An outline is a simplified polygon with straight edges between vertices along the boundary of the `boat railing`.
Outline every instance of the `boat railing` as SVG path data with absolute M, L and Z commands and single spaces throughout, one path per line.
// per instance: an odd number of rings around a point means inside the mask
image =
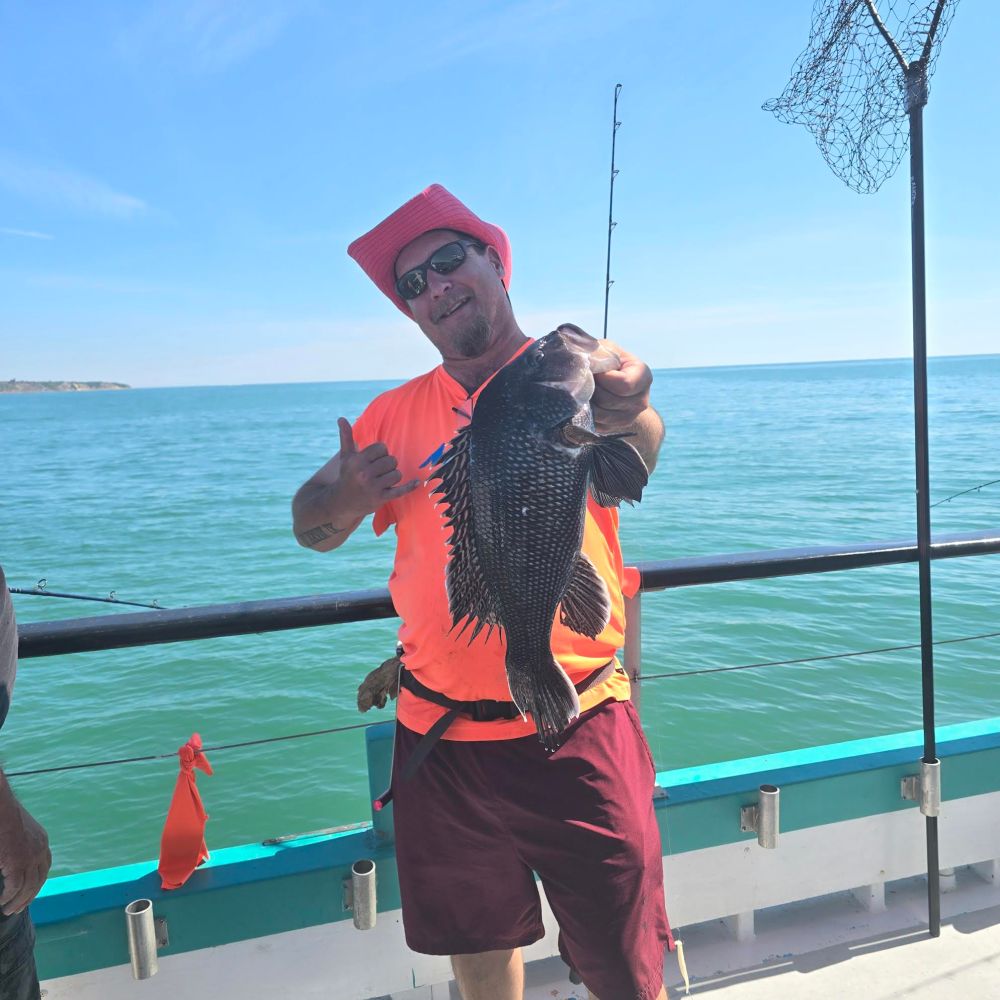
M 396 614 L 387 588 L 103 615 L 27 624 L 19 626 L 19 655 L 21 659 L 331 625 L 390 618 Z M 628 629 L 624 654 L 626 669 L 635 680 L 640 679 L 641 643 L 641 595 L 645 592 L 692 586 L 834 572 L 917 562 L 916 540 L 742 552 L 637 563 L 641 582 L 638 594 L 627 602 Z M 1000 530 L 942 536 L 932 543 L 931 556 L 934 560 L 1000 553 Z

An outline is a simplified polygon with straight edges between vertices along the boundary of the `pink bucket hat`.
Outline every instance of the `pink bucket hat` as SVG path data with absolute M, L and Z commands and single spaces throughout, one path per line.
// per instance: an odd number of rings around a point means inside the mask
M 351 243 L 347 250 L 380 290 L 408 317 L 412 319 L 411 311 L 395 289 L 395 260 L 402 248 L 428 230 L 447 229 L 468 234 L 496 248 L 504 267 L 503 285 L 509 289 L 512 264 L 510 243 L 504 231 L 499 227 L 483 221 L 441 185 L 433 184 L 399 208 L 371 230 Z

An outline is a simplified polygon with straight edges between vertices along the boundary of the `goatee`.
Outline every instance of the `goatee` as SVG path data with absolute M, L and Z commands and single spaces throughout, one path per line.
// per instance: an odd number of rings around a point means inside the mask
M 461 357 L 472 358 L 481 355 L 489 345 L 491 333 L 491 326 L 485 317 L 477 314 L 466 327 L 457 332 L 454 341 L 454 349 Z

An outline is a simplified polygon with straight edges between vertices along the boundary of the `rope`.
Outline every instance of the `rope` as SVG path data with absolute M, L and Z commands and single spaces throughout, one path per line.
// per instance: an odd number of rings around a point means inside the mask
M 920 648 L 920 643 L 911 644 L 780 661 L 766 661 L 735 666 L 707 668 L 666 673 L 642 675 L 637 679 L 641 682 L 660 679 L 756 669 L 772 666 L 792 665 L 910 650 Z M 176 757 L 176 752 L 171 753 L 120 758 L 26 770 L 6 772 L 8 777 L 13 778 L 116 765 L 171 759 Z M 370 722 L 225 744 L 204 747 L 203 752 L 214 752 L 371 728 L 380 722 Z M 1000 631 L 970 636 L 935 641 L 933 645 L 944 645 L 1000 637 Z
M 7 777 L 27 776 L 121 764 L 170 759 L 177 757 L 176 751 L 171 753 L 124 758 L 120 758 L 91 762 L 56 766 L 45 768 L 17 771 L 5 772 Z M 278 736 L 221 745 L 203 747 L 201 752 L 206 753 L 278 742 L 369 728 L 380 723 L 373 722 L 350 725 L 321 730 Z
M 861 651 L 849 652 L 788 660 L 762 662 L 736 666 L 718 667 L 658 674 L 644 674 L 639 676 L 639 681 L 677 677 L 746 670 L 779 665 L 791 665 L 845 658 L 873 655 L 922 648 L 920 643 L 909 644 Z M 980 639 L 1000 637 L 1000 632 L 995 632 L 960 638 L 934 641 L 933 646 L 971 641 Z

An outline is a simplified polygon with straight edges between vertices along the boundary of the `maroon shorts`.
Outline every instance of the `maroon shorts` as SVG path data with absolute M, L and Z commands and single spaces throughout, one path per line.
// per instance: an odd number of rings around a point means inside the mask
M 440 740 L 411 777 L 393 784 L 396 849 L 406 941 L 415 952 L 438 955 L 465 954 L 527 946 L 543 937 L 540 903 L 533 872 L 537 873 L 560 927 L 559 946 L 563 958 L 601 1000 L 653 1000 L 662 987 L 664 948 L 673 946 L 664 901 L 660 836 L 652 805 L 654 766 L 632 703 L 610 701 L 588 711 L 566 731 L 561 748 L 548 754 L 535 736 L 511 740 L 472 742 Z M 399 724 L 396 736 L 394 774 L 398 775 L 420 737 Z

